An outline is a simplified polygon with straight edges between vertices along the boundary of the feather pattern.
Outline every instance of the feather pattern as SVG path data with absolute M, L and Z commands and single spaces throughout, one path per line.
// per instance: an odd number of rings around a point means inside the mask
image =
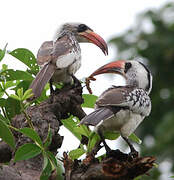
M 55 71 L 55 66 L 51 65 L 53 64 L 47 63 L 46 65 L 42 67 L 38 74 L 37 74 L 35 79 L 34 80 L 31 84 L 29 88 L 30 89 L 32 89 L 32 94 L 33 92 L 34 96 L 33 98 L 36 98 L 40 96 L 45 86 L 49 81 L 53 75 Z
M 40 71 L 36 76 L 29 88 L 31 88 L 34 95 L 32 99 L 36 98 L 40 96 L 45 86 L 49 81 L 51 79 L 53 80 L 52 81 L 56 83 L 60 82 L 67 83 L 71 83 L 72 79 L 71 75 L 75 73 L 80 67 L 81 56 L 79 55 L 81 54 L 80 47 L 77 41 L 67 33 L 63 36 L 59 38 L 56 42 L 51 41 L 47 41 L 43 43 L 38 52 L 37 59 L 37 63 L 42 67 Z M 74 43 L 75 43 L 76 47 L 73 47 Z
M 146 92 L 142 89 L 137 88 L 130 86 L 118 86 L 120 87 L 113 86 L 113 87 L 108 89 L 104 92 L 99 97 L 96 103 L 95 111 L 83 118 L 80 124 L 93 125 L 97 131 L 102 129 L 102 131 L 106 131 L 109 130 L 121 132 L 122 135 L 126 137 L 130 135 L 136 128 L 141 122 L 144 118 L 146 116 L 148 116 L 151 110 L 151 102 L 149 97 Z

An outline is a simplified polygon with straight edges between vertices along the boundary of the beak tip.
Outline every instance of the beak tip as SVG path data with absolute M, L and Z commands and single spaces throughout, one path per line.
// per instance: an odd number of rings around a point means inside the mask
M 103 52 L 106 57 L 108 54 L 108 47 L 106 47 L 102 49 Z

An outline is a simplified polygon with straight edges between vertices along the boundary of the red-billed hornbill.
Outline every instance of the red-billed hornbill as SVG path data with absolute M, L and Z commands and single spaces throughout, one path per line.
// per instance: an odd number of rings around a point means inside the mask
M 113 86 L 108 89 L 101 94 L 96 102 L 95 111 L 83 118 L 80 124 L 90 125 L 95 126 L 95 131 L 99 134 L 107 152 L 110 152 L 111 150 L 105 141 L 103 136 L 104 132 L 108 131 L 119 132 L 124 140 L 126 141 L 130 148 L 131 154 L 136 155 L 138 154 L 131 143 L 128 141 L 128 136 L 132 134 L 145 117 L 149 115 L 151 111 L 151 101 L 148 95 L 150 93 L 152 86 L 152 76 L 150 72 L 146 66 L 140 62 L 133 60 L 129 61 L 123 60 L 118 60 L 120 61 L 115 61 L 107 64 L 98 69 L 93 73 L 92 73 L 90 77 L 101 74 L 106 73 L 114 73 L 119 74 L 125 77 L 126 81 L 126 86 Z
M 50 84 L 62 82 L 66 84 L 67 83 L 72 83 L 72 77 L 75 73 L 81 66 L 81 51 L 79 43 L 84 42 L 92 43 L 98 46 L 103 52 L 106 56 L 108 54 L 108 50 L 106 42 L 97 34 L 93 32 L 93 30 L 84 24 L 76 23 L 66 23 L 60 27 L 55 36 L 54 41 L 47 41 L 42 44 L 38 52 L 37 57 L 37 61 L 38 65 L 42 67 L 40 71 L 36 76 L 29 88 L 32 89 L 34 96 L 32 99 L 36 98 L 40 96 L 44 87 L 45 87 L 46 83 L 50 81 Z M 53 92 L 52 85 L 51 87 L 50 87 Z

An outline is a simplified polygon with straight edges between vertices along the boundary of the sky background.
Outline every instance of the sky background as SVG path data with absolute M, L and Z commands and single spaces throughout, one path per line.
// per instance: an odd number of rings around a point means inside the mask
M 17 48 L 26 48 L 32 51 L 36 55 L 39 48 L 42 42 L 52 39 L 56 30 L 62 23 L 69 22 L 81 22 L 86 24 L 107 41 L 125 31 L 136 22 L 136 16 L 137 14 L 150 8 L 158 8 L 165 3 L 170 1 L 164 0 L 106 0 L 89 0 L 85 1 L 81 0 L 27 0 L 3 0 L 0 4 L 0 49 L 4 49 L 3 48 L 7 42 L 8 44 L 7 50 L 13 50 Z M 82 52 L 82 68 L 76 73 L 77 78 L 81 79 L 89 75 L 97 68 L 105 64 L 109 61 L 114 60 L 115 54 L 111 46 L 109 46 L 109 56 L 105 57 L 99 48 L 92 44 L 81 44 Z M 70 140 L 71 134 L 68 132 L 63 131 L 66 136 L 63 146 L 63 151 L 65 151 L 77 148 L 77 142 L 73 136 Z M 6 56 L 1 63 L 7 63 L 11 68 L 18 69 L 25 68 L 21 63 L 15 60 L 11 56 L 7 55 Z M 98 95 L 106 88 L 103 84 L 107 84 L 107 79 L 103 80 L 101 85 L 100 83 L 92 90 Z M 119 81 L 119 83 L 123 83 L 123 81 Z
M 14 0 L 1 1 L 1 6 L 0 15 L 1 19 L 0 24 L 0 47 L 2 50 L 6 43 L 8 43 L 7 50 L 13 50 L 17 48 L 26 48 L 32 51 L 36 55 L 39 48 L 42 43 L 47 40 L 52 40 L 53 37 L 58 27 L 65 22 L 81 22 L 86 24 L 107 41 L 125 31 L 136 22 L 136 18 L 137 14 L 150 8 L 157 8 L 169 1 L 165 0 L 110 0 L 106 1 L 96 0 L 87 0 L 89 1 L 77 0 L 72 1 L 64 0 Z M 92 73 L 97 68 L 105 64 L 109 61 L 114 60 L 115 54 L 113 48 L 109 45 L 109 55 L 106 57 L 98 47 L 92 44 L 86 44 L 81 44 L 82 54 L 82 65 L 80 69 L 76 74 L 77 78 L 82 79 Z M 94 94 L 99 95 L 111 82 L 101 76 L 101 79 L 91 85 L 92 89 L 94 86 Z M 12 56 L 7 55 L 5 59 L 0 63 L 7 63 L 10 68 L 19 69 L 26 68 L 21 63 L 15 60 Z M 120 78 L 116 78 L 116 83 L 121 83 Z M 100 81 L 104 81 L 101 83 L 106 85 L 101 87 Z M 85 94 L 88 91 L 84 90 Z

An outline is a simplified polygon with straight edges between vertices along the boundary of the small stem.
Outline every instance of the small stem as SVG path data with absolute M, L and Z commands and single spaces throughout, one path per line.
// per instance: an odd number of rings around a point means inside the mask
M 10 119 L 9 119 L 5 110 L 4 107 L 1 107 L 4 117 L 7 119 L 9 124 L 10 124 Z
M 11 97 L 10 96 L 5 89 L 4 92 L 7 96 L 7 97 Z
M 30 127 L 30 128 L 34 130 L 34 127 L 32 122 L 30 118 L 26 112 L 24 111 L 26 110 L 21 111 L 23 112 Z
M 24 114 L 29 126 L 30 126 L 30 128 L 34 130 L 34 127 L 32 122 L 30 118 L 26 112 L 23 105 L 21 101 L 20 100 L 20 104 L 22 111 L 20 111 Z
M 5 86 L 5 82 L 7 81 L 2 82 L 2 83 L 1 87 L 3 91 L 7 96 L 7 97 L 11 97 L 10 96 L 7 92 Z
M 18 129 L 10 125 L 8 125 L 8 127 L 16 131 L 18 131 Z

